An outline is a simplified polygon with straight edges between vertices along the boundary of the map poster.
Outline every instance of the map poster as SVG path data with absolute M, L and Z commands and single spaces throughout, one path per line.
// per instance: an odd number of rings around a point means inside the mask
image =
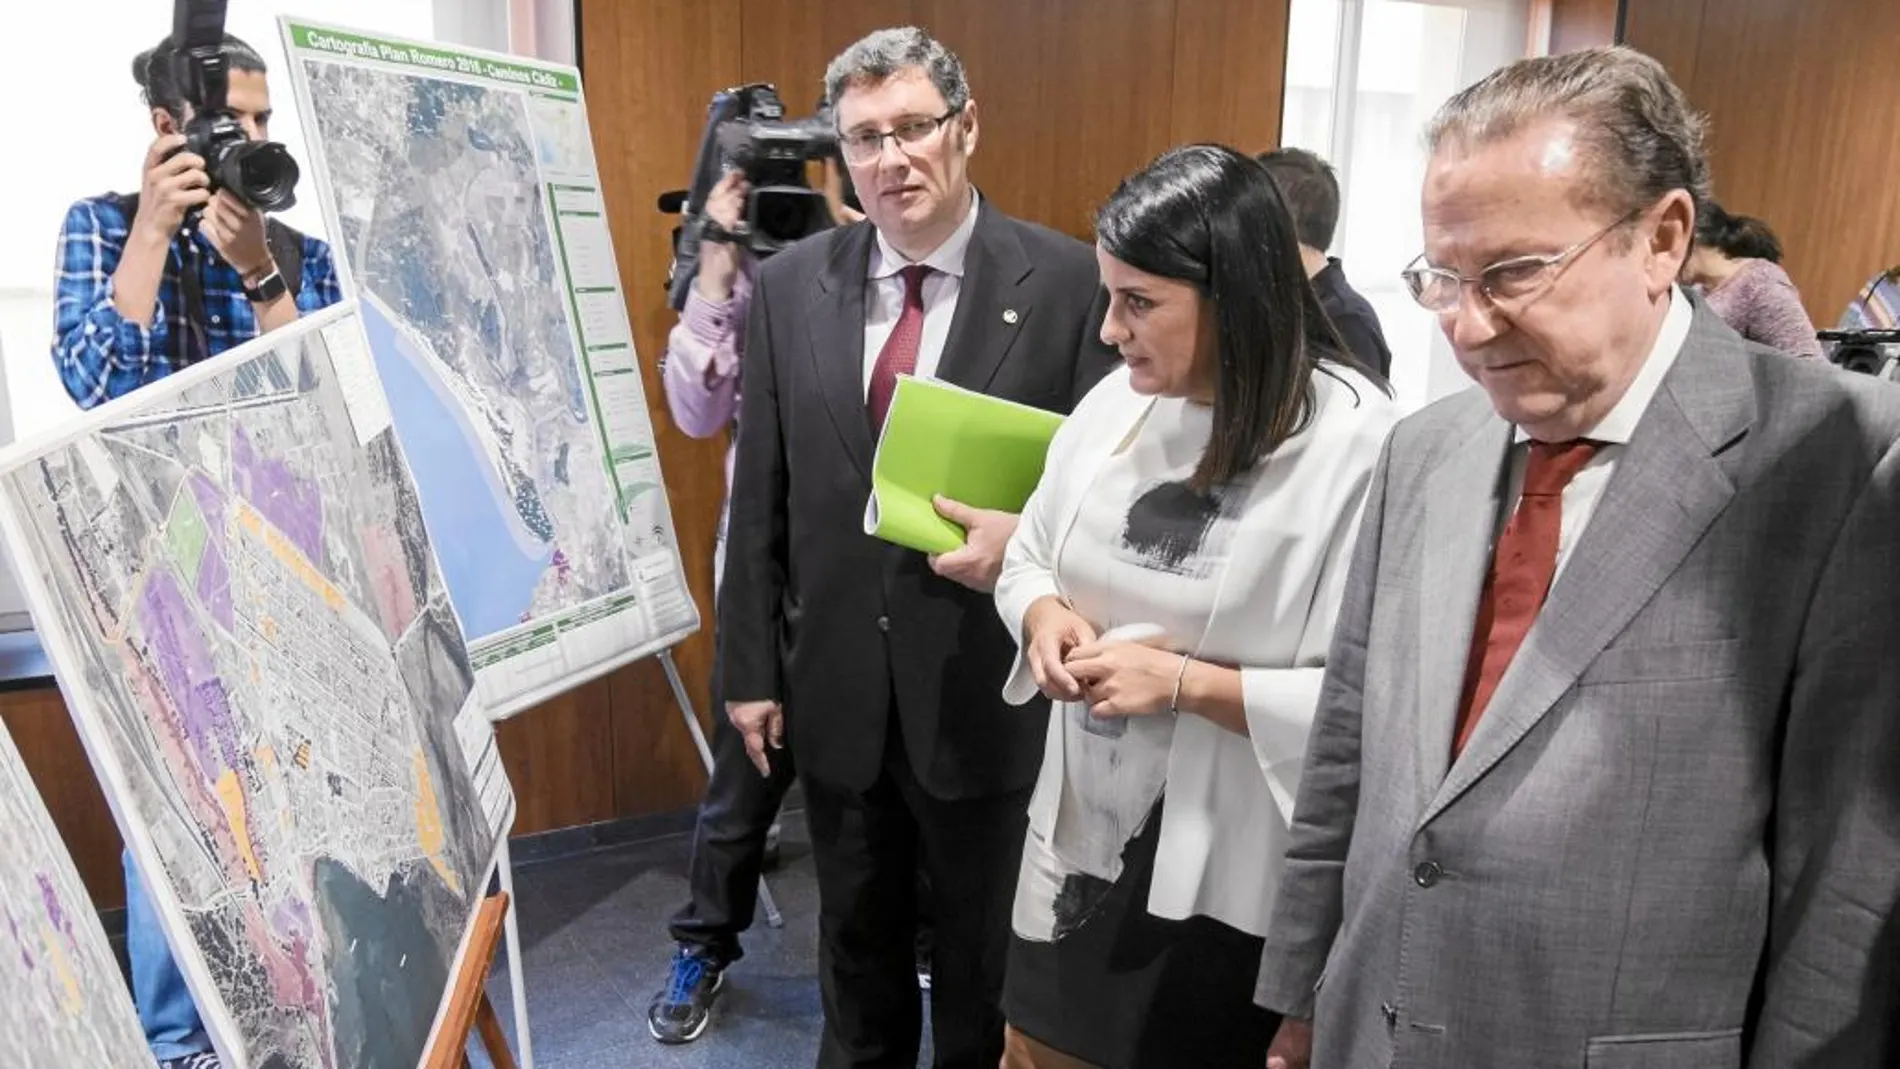
M 151 1057 L 123 978 L 90 899 L 7 730 L 0 725 L 0 992 L 0 1046 L 6 1050 L 5 1064 L 56 1067 L 110 1067 L 150 1065 Z
M 373 36 L 284 18 L 281 24 L 319 200 L 338 245 L 346 290 L 362 298 L 369 343 L 402 440 L 477 675 L 478 691 L 491 715 L 505 717 L 639 657 L 670 647 L 699 628 L 698 612 L 686 586 L 609 231 L 578 72 L 572 67 Z
M 513 800 L 496 758 L 492 729 L 473 695 L 472 672 L 353 305 L 346 302 L 172 375 L 0 456 L 0 524 L 71 713 L 216 1047 L 229 1069 L 362 1069 L 418 1063 L 512 815 Z

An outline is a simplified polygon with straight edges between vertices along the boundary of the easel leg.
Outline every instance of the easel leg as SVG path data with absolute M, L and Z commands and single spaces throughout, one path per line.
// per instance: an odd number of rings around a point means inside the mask
M 658 655 L 690 735 L 701 757 L 704 768 L 710 778 L 714 763 L 712 754 L 671 650 L 661 650 Z M 775 930 L 783 927 L 783 918 L 771 894 L 768 881 L 761 875 L 759 887 L 759 901 L 767 926 Z M 721 711 L 715 710 L 715 715 L 721 715 Z
M 512 999 L 521 1069 L 534 1069 L 525 980 L 525 959 L 519 932 L 516 912 L 518 900 L 514 890 L 511 855 L 508 844 L 504 837 L 501 847 L 498 865 L 501 888 L 508 896 L 508 906 L 504 920 L 504 936 L 507 949 Z M 488 1007 L 489 1016 L 493 1016 L 492 1007 Z

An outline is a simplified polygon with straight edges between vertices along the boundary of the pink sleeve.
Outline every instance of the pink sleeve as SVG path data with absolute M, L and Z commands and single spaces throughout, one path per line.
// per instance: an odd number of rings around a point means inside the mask
M 713 302 L 704 298 L 696 288 L 691 289 L 679 322 L 669 332 L 668 347 L 663 362 L 663 385 L 673 420 L 686 435 L 698 438 L 713 437 L 730 424 L 736 414 L 745 329 L 751 286 L 747 271 L 735 278 L 733 292 L 725 302 Z
M 1791 356 L 1818 358 L 1823 354 L 1814 326 L 1806 312 L 1797 289 L 1783 269 L 1768 261 L 1760 261 L 1760 265 L 1745 280 L 1748 284 L 1744 336 L 1783 351 Z

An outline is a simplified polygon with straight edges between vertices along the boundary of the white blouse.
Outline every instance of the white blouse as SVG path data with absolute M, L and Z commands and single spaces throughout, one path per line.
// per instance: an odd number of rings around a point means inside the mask
M 995 592 L 1000 613 L 1021 644 L 1024 615 L 1044 595 L 1065 597 L 1100 632 L 1130 628 L 1161 633 L 1169 649 L 1240 668 L 1250 739 L 1194 715 L 1140 717 L 1119 725 L 1092 719 L 1084 703 L 1059 703 L 1052 712 L 1042 769 L 1031 803 L 1024 885 L 1019 890 L 1017 929 L 1028 938 L 1049 938 L 1048 924 L 1035 920 L 1055 891 L 1042 860 L 1110 879 L 1119 871 L 1119 854 L 1165 785 L 1166 797 L 1148 910 L 1164 919 L 1206 915 L 1250 934 L 1263 935 L 1279 876 L 1300 769 L 1366 485 L 1399 407 L 1369 381 L 1345 368 L 1313 374 L 1315 404 L 1309 424 L 1210 507 L 1192 515 L 1183 484 L 1212 430 L 1209 409 L 1135 394 L 1124 369 L 1109 375 L 1082 401 L 1052 444 L 1043 480 L 1025 508 Z M 1019 705 L 1036 694 L 1026 660 L 1019 659 L 1004 696 Z

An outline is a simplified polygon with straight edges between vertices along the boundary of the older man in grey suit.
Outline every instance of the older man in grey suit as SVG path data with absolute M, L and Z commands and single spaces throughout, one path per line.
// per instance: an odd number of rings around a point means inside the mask
M 1287 1016 L 1268 1065 L 1633 1069 L 1894 1065 L 1900 865 L 1900 391 L 1748 344 L 1674 286 L 1708 182 L 1700 122 L 1658 64 L 1629 50 L 1600 50 L 1514 64 L 1453 99 L 1434 123 L 1424 196 L 1425 252 L 1406 277 L 1481 388 L 1436 404 L 1398 426 L 1373 481 L 1299 794 L 1286 873 L 1265 947 L 1259 997 Z

